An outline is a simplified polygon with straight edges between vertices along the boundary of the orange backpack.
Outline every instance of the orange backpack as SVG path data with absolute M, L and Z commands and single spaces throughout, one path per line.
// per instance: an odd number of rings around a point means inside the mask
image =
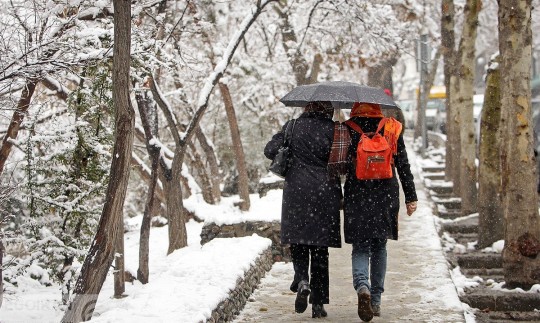
M 358 142 L 356 158 L 356 176 L 359 180 L 378 179 L 387 179 L 393 177 L 392 168 L 393 158 L 391 143 L 380 132 L 383 128 L 388 120 L 387 118 L 383 118 L 379 123 L 378 127 L 375 133 L 364 133 L 361 128 L 357 124 L 350 120 L 345 122 L 348 126 L 360 134 L 360 141 Z

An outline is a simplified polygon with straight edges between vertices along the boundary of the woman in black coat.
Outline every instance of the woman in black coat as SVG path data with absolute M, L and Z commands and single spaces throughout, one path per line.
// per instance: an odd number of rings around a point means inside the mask
M 334 125 L 332 120 L 333 108 L 329 102 L 312 102 L 306 106 L 305 111 L 295 122 L 290 145 L 292 152 L 292 164 L 286 175 L 283 193 L 281 227 L 281 243 L 290 245 L 291 256 L 295 273 L 290 290 L 297 293 L 294 310 L 300 313 L 304 312 L 308 303 L 312 303 L 312 317 L 323 317 L 327 315 L 322 304 L 329 304 L 328 247 L 341 247 L 340 220 L 339 210 L 342 193 L 339 177 L 329 175 L 327 169 L 328 160 L 333 139 Z M 273 159 L 284 140 L 284 133 L 290 120 L 279 133 L 275 134 L 267 144 L 264 151 L 266 158 Z M 309 272 L 310 255 L 311 257 L 311 274 Z
M 390 146 L 394 147 L 393 156 L 392 179 L 360 180 L 356 178 L 356 163 L 357 146 L 361 136 L 357 131 L 350 129 L 351 141 L 349 149 L 348 158 L 350 165 L 344 189 L 345 193 L 344 202 L 344 226 L 345 242 L 353 245 L 352 257 L 353 277 L 353 285 L 358 295 L 358 314 L 362 320 L 369 321 L 376 315 L 380 315 L 381 294 L 384 290 L 384 282 L 387 256 L 386 249 L 387 239 L 398 240 L 399 185 L 396 175 L 396 170 L 404 192 L 407 212 L 410 216 L 416 209 L 416 203 L 417 199 L 413 176 L 411 172 L 400 124 L 394 124 L 397 133 L 393 133 Z M 358 125 L 364 133 L 375 132 L 383 115 L 379 105 L 362 103 L 355 103 L 351 112 L 351 121 Z

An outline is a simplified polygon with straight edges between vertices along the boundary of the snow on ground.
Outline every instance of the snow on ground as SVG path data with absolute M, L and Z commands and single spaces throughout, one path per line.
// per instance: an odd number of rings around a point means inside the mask
M 126 284 L 126 298 L 113 299 L 113 280 L 111 271 L 100 294 L 92 322 L 146 322 L 200 322 L 209 317 L 212 310 L 235 285 L 236 281 L 260 253 L 271 244 L 271 240 L 255 236 L 240 238 L 215 239 L 204 246 L 200 246 L 200 232 L 203 224 L 192 221 L 187 222 L 188 246 L 167 256 L 168 233 L 166 227 L 152 228 L 150 236 L 150 284 L 143 285 L 138 282 Z M 9 286 L 4 296 L 4 301 L 0 310 L 1 323 L 38 322 L 59 322 L 65 309 L 61 304 L 59 285 L 46 287 L 28 276 L 18 277 L 18 287 Z M 217 205 L 207 205 L 197 193 L 184 201 L 185 207 L 196 213 L 199 218 L 220 224 L 228 224 L 251 220 L 280 220 L 282 190 L 272 190 L 262 199 L 256 194 L 250 195 L 251 209 L 247 212 L 243 212 L 233 205 L 240 200 L 237 196 L 225 198 Z M 414 217 L 422 220 L 413 225 L 409 239 L 421 244 L 420 248 L 435 253 L 440 252 L 440 241 L 436 234 L 427 234 L 423 222 L 433 218 L 430 203 L 424 191 L 419 191 L 419 208 Z M 138 267 L 138 247 L 141 216 L 127 220 L 128 231 L 125 236 L 126 270 L 135 274 Z M 445 291 L 457 287 L 458 291 L 478 283 L 478 279 L 469 279 L 462 275 L 458 267 L 451 272 L 455 286 L 434 289 L 437 293 L 426 293 L 425 289 L 419 290 L 425 302 L 445 299 Z M 290 276 L 291 264 L 277 263 L 261 285 L 272 285 L 284 275 Z M 421 166 L 434 166 L 438 163 L 429 158 L 423 159 L 411 153 L 411 167 L 416 174 Z M 426 272 L 438 273 L 447 269 L 446 264 L 442 261 L 431 264 Z M 443 248 L 455 248 L 451 237 L 443 235 Z M 501 252 L 502 246 L 500 241 L 484 252 Z M 437 276 L 427 276 L 427 280 L 438 286 Z M 535 285 L 529 292 L 540 292 L 540 285 Z M 474 322 L 474 318 L 466 312 L 467 322 Z M 447 307 L 459 306 L 454 302 L 449 302 Z M 501 285 L 493 284 L 493 288 L 502 289 Z M 267 181 L 276 181 L 274 177 Z M 436 223 L 443 220 L 436 218 Z M 466 309 L 467 304 L 460 304 Z M 275 293 L 283 292 L 277 289 Z
M 281 208 L 282 190 L 270 190 L 264 198 L 259 198 L 257 194 L 250 194 L 250 200 L 251 206 L 248 212 L 241 211 L 233 204 L 240 201 L 238 196 L 222 198 L 221 204 L 213 205 L 206 204 L 200 194 L 194 195 L 184 201 L 184 206 L 189 210 L 194 212 L 198 217 L 206 222 L 213 222 L 219 225 L 237 223 L 241 222 L 258 220 L 273 221 L 280 221 L 281 217 Z
M 150 284 L 143 285 L 138 282 L 125 284 L 127 297 L 120 299 L 113 299 L 113 278 L 111 270 L 100 294 L 92 322 L 187 322 L 198 322 L 210 317 L 211 312 L 219 302 L 227 296 L 228 291 L 234 288 L 237 280 L 250 266 L 261 252 L 271 245 L 270 239 L 255 236 L 240 238 L 215 239 L 201 247 L 200 242 L 200 234 L 203 224 L 191 221 L 186 224 L 188 235 L 188 246 L 167 256 L 168 238 L 167 227 L 152 228 L 150 235 Z M 4 323 L 41 322 L 59 322 L 62 317 L 64 308 L 61 304 L 60 286 L 56 285 L 45 287 L 29 277 L 22 276 L 18 280 L 18 287 L 10 288 L 0 309 L 0 321 Z M 247 212 L 240 211 L 232 205 L 239 197 L 224 198 L 219 205 L 208 205 L 202 201 L 202 197 L 195 195 L 184 201 L 187 208 L 195 212 L 202 219 L 219 223 L 230 223 L 251 220 L 279 220 L 281 211 L 281 190 L 269 191 L 266 197 L 260 199 L 257 194 L 250 195 L 251 209 Z M 126 270 L 135 274 L 138 267 L 139 228 L 143 216 L 127 219 L 126 224 L 129 230 L 125 235 Z
M 192 243 L 187 247 L 166 257 L 167 240 L 161 238 L 167 236 L 166 227 L 159 232 L 153 231 L 154 236 L 158 235 L 161 244 L 150 261 L 151 266 L 150 283 L 146 285 L 138 283 L 126 286 L 127 298 L 113 299 L 106 295 L 113 295 L 113 281 L 112 276 L 105 282 L 105 286 L 96 306 L 95 316 L 91 321 L 102 322 L 200 322 L 210 318 L 211 313 L 218 303 L 227 297 L 229 291 L 235 288 L 237 279 L 243 276 L 244 272 L 248 270 L 256 257 L 272 244 L 269 239 L 256 236 L 241 238 L 215 239 L 201 247 L 199 243 Z M 138 244 L 137 239 L 130 239 L 128 247 L 135 257 Z M 191 221 L 192 232 L 200 231 L 201 224 Z M 136 260 L 131 269 L 137 268 Z

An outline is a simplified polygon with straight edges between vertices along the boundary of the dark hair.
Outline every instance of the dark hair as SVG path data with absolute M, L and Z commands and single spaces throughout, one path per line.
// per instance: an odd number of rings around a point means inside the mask
M 326 114 L 333 115 L 334 110 L 332 105 L 331 102 L 327 101 L 312 101 L 307 104 L 305 108 L 305 112 L 322 112 Z

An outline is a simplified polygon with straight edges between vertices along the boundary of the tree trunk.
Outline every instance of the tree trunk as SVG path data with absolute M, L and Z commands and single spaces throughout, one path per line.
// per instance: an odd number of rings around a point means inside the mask
M 124 297 L 125 287 L 125 281 L 124 276 L 125 266 L 124 243 L 124 224 L 122 220 L 117 224 L 119 225 L 115 248 L 115 259 L 114 282 L 114 298 L 120 298 Z
M 246 162 L 236 115 L 229 88 L 226 84 L 219 82 L 219 88 L 222 95 L 231 133 L 231 138 L 237 164 L 238 178 L 238 186 L 240 199 L 239 208 L 243 211 L 248 211 L 250 207 L 249 186 L 249 181 Z
M 23 89 L 15 111 L 13 114 L 11 121 L 8 127 L 7 132 L 3 139 L 2 144 L 0 148 L 0 174 L 2 174 L 4 169 L 5 164 L 8 158 L 12 148 L 13 142 L 17 137 L 20 127 L 24 119 L 24 117 L 29 107 L 31 99 L 34 93 L 37 82 L 38 81 L 29 79 L 26 81 L 26 85 Z
M 319 53 L 315 54 L 311 68 L 309 68 L 309 64 L 305 57 L 303 56 L 301 48 L 291 48 L 288 44 L 299 44 L 297 38 L 294 27 L 290 22 L 289 11 L 283 10 L 287 4 L 286 1 L 279 1 L 277 5 L 274 8 L 280 18 L 281 42 L 287 56 L 296 80 L 296 84 L 299 85 L 311 84 L 317 82 L 318 75 L 323 58 Z M 311 71 L 309 76 L 307 71 Z
M 137 272 L 137 278 L 143 285 L 149 282 L 149 241 L 152 213 L 154 209 L 155 199 L 155 193 L 158 180 L 160 148 L 155 145 L 150 144 L 150 139 L 152 139 L 157 132 L 157 118 L 154 118 L 153 127 L 149 117 L 151 108 L 148 102 L 146 93 L 136 93 L 136 99 L 141 121 L 145 134 L 145 140 L 147 151 L 151 160 L 151 171 L 147 195 L 143 217 L 140 230 L 139 257 L 139 266 Z M 153 113 L 156 117 L 158 113 Z
M 182 177 L 181 174 L 182 167 L 188 140 L 182 139 L 178 130 L 179 125 L 176 123 L 170 107 L 166 101 L 153 78 L 150 78 L 149 83 L 150 84 L 154 99 L 164 114 L 175 142 L 176 146 L 174 153 L 172 164 L 170 169 L 164 167 L 164 176 L 165 181 L 162 181 L 164 188 L 166 201 L 167 205 L 166 216 L 168 220 L 168 230 L 169 244 L 167 254 L 169 254 L 176 250 L 187 246 L 187 235 L 185 225 L 185 217 L 183 213 Z
M 461 212 L 463 216 L 468 215 L 477 211 L 477 200 L 478 196 L 477 183 L 476 150 L 475 131 L 473 115 L 474 74 L 475 70 L 475 44 L 477 32 L 478 20 L 478 15 L 481 8 L 481 0 L 467 0 L 464 10 L 465 18 L 458 56 L 459 62 L 458 66 L 460 79 L 457 101 L 458 105 L 456 106 L 459 111 L 459 118 L 461 127 L 460 132 L 460 174 Z
M 505 189 L 503 200 L 503 208 L 506 221 L 505 244 L 502 255 L 505 281 L 508 288 L 520 287 L 526 289 L 540 281 L 540 224 L 536 188 L 537 171 L 533 150 L 533 135 L 530 86 L 532 53 L 531 8 L 531 0 L 498 0 L 499 34 L 499 45 L 501 60 L 501 88 L 502 124 L 504 128 L 501 159 L 502 184 Z
M 314 56 L 313 61 L 310 72 L 307 78 L 306 83 L 308 84 L 312 84 L 317 82 L 318 75 L 321 69 L 321 65 L 323 62 L 323 57 L 320 53 L 316 53 Z
M 214 150 L 212 146 L 208 141 L 206 136 L 199 126 L 195 135 L 201 147 L 205 153 L 206 157 L 206 161 L 208 162 L 210 171 L 210 178 L 212 194 L 214 202 L 212 204 L 218 203 L 221 198 L 221 191 L 220 187 L 221 181 L 221 176 L 219 172 L 219 167 L 217 159 Z
M 393 67 L 397 61 L 397 59 L 393 57 L 382 61 L 377 65 L 369 68 L 368 73 L 368 85 L 373 87 L 377 87 L 385 89 L 389 89 L 392 94 L 393 92 L 393 81 L 392 77 Z
M 151 178 L 148 188 L 147 197 L 142 221 L 140 231 L 139 258 L 139 267 L 137 271 L 137 279 L 143 284 L 149 283 L 149 240 L 151 224 L 152 213 L 154 209 L 155 200 L 155 196 L 154 192 L 157 185 L 159 161 L 158 157 L 151 156 L 152 163 Z
M 309 84 L 309 80 L 307 75 L 309 64 L 298 47 L 294 49 L 289 47 L 289 44 L 298 44 L 297 37 L 293 25 L 290 23 L 288 11 L 281 10 L 286 6 L 286 2 L 281 1 L 273 8 L 278 14 L 280 18 L 281 41 L 293 71 L 297 85 Z
M 1 233 L 0 235 L 0 308 L 2 307 L 3 299 L 3 269 L 2 271 L 3 265 L 2 267 L 3 262 L 3 258 L 5 250 L 3 243 L 3 237 Z M 1 218 L 0 221 L 2 220 Z
M 151 179 L 151 169 L 147 168 L 143 161 L 137 156 L 133 154 L 131 159 L 131 163 L 133 167 L 132 169 L 136 171 L 142 179 L 150 183 Z M 154 193 L 159 203 L 165 203 L 164 191 L 160 185 L 159 176 L 158 177 L 158 182 L 155 188 Z
M 151 179 L 149 184 L 143 217 L 140 230 L 139 260 L 139 267 L 137 271 L 137 279 L 143 284 L 149 283 L 149 241 L 152 213 L 154 208 L 155 200 L 155 196 L 154 192 L 157 182 L 157 177 L 159 163 L 159 159 L 152 156 L 152 172 Z
M 206 203 L 211 204 L 215 204 L 214 192 L 213 188 L 213 184 L 211 180 L 211 176 L 208 171 L 202 158 L 197 149 L 196 145 L 191 141 L 188 146 L 189 146 L 189 158 L 190 156 L 189 164 L 192 170 L 192 176 L 196 179 L 200 186 L 203 199 Z
M 456 169 L 452 166 L 458 161 L 455 159 L 456 153 L 456 149 L 454 146 L 457 136 L 455 136 L 455 124 L 450 117 L 454 115 L 452 112 L 453 107 L 450 103 L 452 94 L 451 89 L 451 77 L 454 73 L 454 65 L 456 53 L 455 48 L 455 40 L 454 21 L 455 13 L 454 0 L 441 0 L 441 50 L 443 57 L 443 65 L 444 82 L 446 93 L 445 107 L 447 112 L 446 129 L 447 141 L 445 145 L 446 154 L 445 157 L 445 179 L 448 181 L 453 181 L 456 177 L 452 170 Z
M 149 82 L 153 95 L 153 97 L 165 116 L 176 145 L 172 163 L 170 170 L 163 165 L 165 174 L 163 182 L 167 206 L 166 215 L 168 222 L 168 230 L 169 244 L 167 254 L 169 254 L 176 250 L 187 246 L 187 234 L 185 226 L 185 216 L 183 212 L 182 178 L 181 173 L 188 140 L 181 138 L 178 128 L 179 127 L 169 105 L 165 100 L 154 79 L 150 78 Z
M 436 73 L 438 66 L 439 58 L 440 60 L 441 51 L 437 50 L 433 60 L 431 66 L 428 66 L 428 69 L 423 86 L 422 93 L 418 93 L 417 102 L 417 111 L 420 111 L 420 95 L 423 95 L 422 99 L 424 103 L 428 101 L 430 91 L 435 79 Z M 414 137 L 417 138 L 421 136 L 421 126 L 424 122 L 424 117 L 426 116 L 421 113 L 417 113 L 417 117 L 414 134 Z
M 169 235 L 169 245 L 167 254 L 170 254 L 176 250 L 187 246 L 187 234 L 185 226 L 185 217 L 183 210 L 182 190 L 180 182 L 181 178 L 181 172 L 186 149 L 186 142 L 183 142 L 176 147 L 171 168 L 171 178 L 167 186 L 166 194 L 167 204 L 168 231 Z
M 461 144 L 460 138 L 461 128 L 461 123 L 459 119 L 458 95 L 460 79 L 458 75 L 453 74 L 450 79 L 450 95 L 447 99 L 450 103 L 451 107 L 447 114 L 447 126 L 452 129 L 451 135 L 447 136 L 447 141 L 452 148 L 452 152 L 451 173 L 451 179 L 453 183 L 453 196 L 461 196 L 461 178 L 460 173 L 461 169 L 460 166 Z
M 478 179 L 479 185 L 478 200 L 479 222 L 479 231 L 477 248 L 482 249 L 491 246 L 494 242 L 504 239 L 504 216 L 501 199 L 502 195 L 500 161 L 500 118 L 501 114 L 500 93 L 500 71 L 496 66 L 487 70 L 486 88 L 481 117 L 479 151 L 479 174 Z M 494 61 L 498 64 L 498 58 Z
M 134 123 L 134 114 L 129 95 L 129 79 L 131 39 L 131 12 L 130 1 L 114 0 L 114 38 L 113 61 L 113 99 L 116 113 L 115 124 L 115 142 L 112 155 L 113 156 L 105 202 L 96 234 L 84 262 L 74 290 L 74 298 L 61 322 L 79 322 L 91 319 L 96 301 L 114 257 L 114 248 L 117 237 L 119 224 L 122 220 L 123 208 L 128 182 L 133 141 Z

